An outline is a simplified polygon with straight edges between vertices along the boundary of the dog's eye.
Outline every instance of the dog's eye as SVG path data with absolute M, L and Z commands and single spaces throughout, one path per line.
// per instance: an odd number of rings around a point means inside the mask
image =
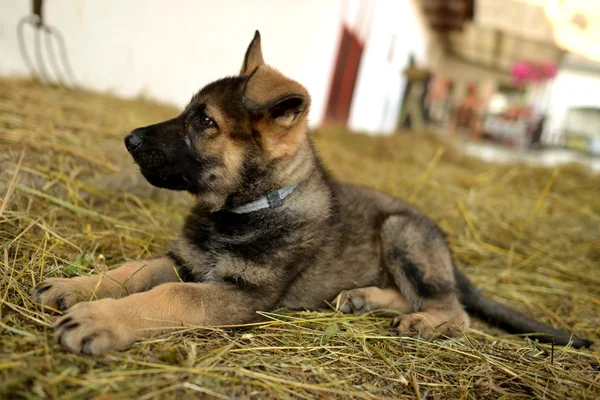
M 209 117 L 206 114 L 202 114 L 199 119 L 200 122 L 203 126 L 208 127 L 213 127 L 216 125 L 214 121 Z

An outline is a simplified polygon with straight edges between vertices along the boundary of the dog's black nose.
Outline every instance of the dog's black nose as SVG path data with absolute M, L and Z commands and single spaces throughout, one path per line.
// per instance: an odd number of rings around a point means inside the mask
M 127 135 L 124 140 L 125 141 L 125 145 L 128 151 L 132 152 L 136 150 L 140 147 L 143 142 L 142 136 L 141 133 L 136 130 L 134 130 L 134 131 Z

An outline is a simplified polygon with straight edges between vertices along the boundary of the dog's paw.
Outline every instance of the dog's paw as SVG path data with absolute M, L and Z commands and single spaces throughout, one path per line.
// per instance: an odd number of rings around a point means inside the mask
M 127 319 L 122 313 L 118 304 L 119 300 L 111 299 L 104 299 L 95 301 L 75 304 L 66 314 L 57 321 L 55 328 L 55 337 L 60 344 L 73 352 L 94 355 L 100 354 L 108 351 L 120 349 L 136 341 L 135 331 L 130 326 Z
M 426 312 L 422 313 L 412 313 L 399 316 L 393 319 L 390 325 L 391 332 L 398 335 L 407 336 L 429 340 L 438 338 L 442 336 L 449 337 L 457 337 L 461 336 L 464 329 L 468 328 L 468 318 L 465 313 L 461 311 L 461 314 L 465 316 L 465 319 L 453 320 L 448 318 L 448 316 L 442 317 L 438 315 Z
M 391 322 L 390 327 L 392 333 L 402 336 L 406 336 L 424 339 L 434 339 L 440 335 L 438 331 L 434 327 L 423 315 L 415 313 L 395 317 Z
M 334 302 L 336 309 L 346 313 L 362 314 L 373 310 L 373 305 L 369 302 L 361 289 L 351 289 L 353 290 L 342 291 L 336 298 Z
M 50 278 L 37 285 L 33 288 L 31 293 L 32 301 L 41 305 L 46 309 L 64 311 L 71 307 L 75 304 L 82 301 L 90 300 L 90 295 L 82 285 L 74 279 L 60 278 Z

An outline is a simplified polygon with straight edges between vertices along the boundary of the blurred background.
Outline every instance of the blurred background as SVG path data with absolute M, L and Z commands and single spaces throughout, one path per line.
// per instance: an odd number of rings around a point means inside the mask
M 589 0 L 252 0 L 171 0 L 32 0 L 0 0 L 0 76 L 30 76 L 47 83 L 96 90 L 126 97 L 146 97 L 183 107 L 194 92 L 212 80 L 237 73 L 255 29 L 261 30 L 265 61 L 306 86 L 312 97 L 311 126 L 342 125 L 351 130 L 376 135 L 405 134 L 427 130 L 458 138 L 467 152 L 494 160 L 531 158 L 544 163 L 579 160 L 600 171 L 600 2 Z

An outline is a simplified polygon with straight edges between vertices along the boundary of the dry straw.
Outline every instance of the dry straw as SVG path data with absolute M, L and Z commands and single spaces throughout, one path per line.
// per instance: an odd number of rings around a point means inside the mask
M 121 351 L 94 358 L 66 353 L 53 342 L 51 331 L 53 317 L 40 312 L 29 300 L 30 287 L 45 278 L 100 272 L 125 260 L 148 257 L 164 251 L 192 200 L 152 189 L 140 179 L 120 139 L 133 128 L 173 116 L 177 110 L 142 100 L 128 101 L 94 93 L 69 91 L 18 80 L 0 80 L 0 398 L 120 399 L 189 398 L 303 398 L 394 399 L 511 398 L 600 398 L 597 346 L 582 351 L 539 344 L 507 335 L 479 321 L 464 339 L 431 342 L 388 336 L 387 319 L 370 316 L 345 316 L 326 310 L 319 312 L 290 312 L 283 310 L 264 314 L 266 323 L 243 329 L 215 329 L 200 327 L 163 335 Z M 448 143 L 427 134 L 405 134 L 390 138 L 373 138 L 332 129 L 313 133 L 320 151 L 336 178 L 373 186 L 416 203 L 444 228 L 461 267 L 486 294 L 541 320 L 585 337 L 600 341 L 600 180 L 574 165 L 557 170 L 485 164 L 462 156 Z

